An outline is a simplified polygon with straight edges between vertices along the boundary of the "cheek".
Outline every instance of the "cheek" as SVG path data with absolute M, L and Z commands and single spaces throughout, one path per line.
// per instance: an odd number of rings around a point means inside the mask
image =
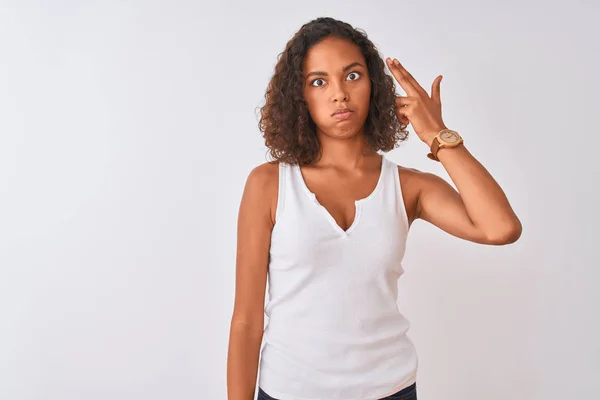
M 371 89 L 371 85 L 369 81 L 367 81 L 367 83 L 363 85 L 360 85 L 357 89 L 355 97 L 358 97 L 354 100 L 357 100 L 361 102 L 361 104 L 368 106 L 368 105 L 370 101 Z
M 327 111 L 329 108 L 325 96 L 312 93 L 313 94 L 305 94 L 305 99 L 307 103 L 309 112 L 312 118 L 316 122 L 322 121 L 328 116 Z

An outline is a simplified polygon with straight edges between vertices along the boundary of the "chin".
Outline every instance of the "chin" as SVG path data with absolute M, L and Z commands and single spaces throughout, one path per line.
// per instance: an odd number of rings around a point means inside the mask
M 344 138 L 348 138 L 353 137 L 357 135 L 360 135 L 362 130 L 362 126 L 353 124 L 348 124 L 345 126 L 337 126 L 327 131 L 326 135 L 331 137 Z

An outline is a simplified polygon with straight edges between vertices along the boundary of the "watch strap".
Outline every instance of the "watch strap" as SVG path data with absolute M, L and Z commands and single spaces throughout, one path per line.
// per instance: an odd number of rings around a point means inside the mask
M 435 161 L 441 161 L 437 158 L 437 154 L 439 150 L 440 143 L 437 136 L 432 140 L 431 151 L 428 155 L 427 153 L 427 157 Z

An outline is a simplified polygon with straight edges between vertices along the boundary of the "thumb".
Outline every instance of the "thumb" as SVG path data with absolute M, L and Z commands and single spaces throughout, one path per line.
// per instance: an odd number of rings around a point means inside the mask
M 443 77 L 443 76 L 439 75 L 434 81 L 432 85 L 432 91 L 431 98 L 436 102 L 441 105 L 440 87 L 441 81 Z

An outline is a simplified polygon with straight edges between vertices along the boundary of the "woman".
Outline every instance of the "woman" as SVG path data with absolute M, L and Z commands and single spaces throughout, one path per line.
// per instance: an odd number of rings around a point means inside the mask
M 262 110 L 260 127 L 274 161 L 257 166 L 249 173 L 241 202 L 238 223 L 235 302 L 231 325 L 227 370 L 228 400 L 253 400 L 258 375 L 258 399 L 303 400 L 333 400 L 416 399 L 417 354 L 406 333 L 410 325 L 397 308 L 397 282 L 403 271 L 401 263 L 410 224 L 420 218 L 457 237 L 481 244 L 502 245 L 518 240 L 522 227 L 501 188 L 467 149 L 460 135 L 446 126 L 441 116 L 440 75 L 434 80 L 430 96 L 396 59 L 383 60 L 365 33 L 332 18 L 319 18 L 303 26 L 287 45 L 276 66 Z M 443 165 L 459 191 L 440 177 L 396 164 L 377 151 L 388 152 L 406 139 L 408 123 L 427 146 L 423 154 Z M 395 95 L 394 78 L 406 93 L 406 97 Z M 267 277 L 269 281 L 269 301 L 265 308 L 265 293 Z M 271 318 L 264 328 L 264 312 Z M 385 72 L 386 63 L 394 79 Z

